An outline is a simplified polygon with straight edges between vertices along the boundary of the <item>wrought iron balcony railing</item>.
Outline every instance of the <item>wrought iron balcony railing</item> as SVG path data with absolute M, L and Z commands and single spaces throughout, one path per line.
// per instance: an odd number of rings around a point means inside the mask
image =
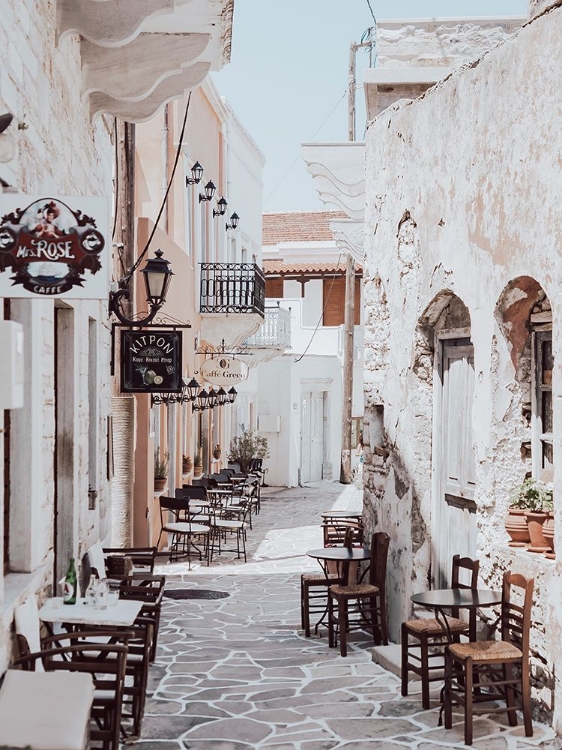
M 200 263 L 200 313 L 256 313 L 264 317 L 265 297 L 265 278 L 262 270 L 256 263 Z
M 288 348 L 291 344 L 291 315 L 289 311 L 276 305 L 265 307 L 265 319 L 259 330 L 244 342 L 248 347 L 279 348 Z

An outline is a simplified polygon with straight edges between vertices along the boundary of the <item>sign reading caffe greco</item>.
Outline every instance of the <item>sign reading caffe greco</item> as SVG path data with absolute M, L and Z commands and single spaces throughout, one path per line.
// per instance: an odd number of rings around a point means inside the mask
M 212 385 L 221 386 L 233 385 L 248 378 L 248 366 L 240 360 L 224 355 L 219 355 L 206 360 L 200 367 L 200 373 L 205 380 Z
M 70 299 L 107 299 L 109 281 L 109 270 L 108 226 L 109 206 L 107 198 L 34 196 L 4 193 L 0 195 L 0 297 L 62 297 Z
M 177 331 L 164 331 L 153 330 L 133 331 L 124 330 L 121 334 L 121 392 L 181 392 L 183 383 L 181 376 L 182 368 L 181 356 L 182 348 L 182 333 Z

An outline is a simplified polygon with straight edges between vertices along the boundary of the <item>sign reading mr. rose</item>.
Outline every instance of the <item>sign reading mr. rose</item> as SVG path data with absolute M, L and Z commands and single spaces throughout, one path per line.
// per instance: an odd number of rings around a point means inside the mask
M 106 244 L 107 203 L 105 199 L 87 198 L 32 198 L 23 195 L 3 194 L 0 198 L 0 208 L 5 210 L 13 206 L 13 211 L 4 214 L 0 220 L 0 293 L 4 296 L 40 296 L 100 299 L 107 295 L 107 260 L 104 251 Z M 102 285 L 96 283 L 99 276 Z M 96 212 L 92 216 L 92 207 Z

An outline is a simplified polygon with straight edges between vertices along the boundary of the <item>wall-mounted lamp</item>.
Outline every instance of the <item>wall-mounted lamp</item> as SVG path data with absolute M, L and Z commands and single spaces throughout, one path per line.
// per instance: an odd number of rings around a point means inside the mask
M 234 387 L 231 387 L 228 392 L 227 395 L 228 399 L 228 403 L 232 404 L 236 400 L 237 394 L 237 392 Z
M 222 216 L 225 214 L 228 203 L 224 197 L 221 197 L 217 202 L 218 209 L 213 209 L 213 217 Z
M 209 181 L 204 188 L 204 194 L 200 193 L 199 196 L 199 202 L 203 202 L 210 201 L 214 196 L 216 189 L 216 187 L 212 181 Z
M 193 403 L 192 406 L 193 411 L 203 411 L 207 408 L 208 404 L 209 396 L 206 390 L 202 389 Z
M 200 386 L 198 382 L 193 378 L 192 378 L 190 382 L 185 386 L 186 393 L 186 397 L 185 401 L 194 402 L 196 399 L 200 390 Z
M 221 406 L 225 405 L 228 401 L 228 396 L 226 392 L 223 387 L 220 387 L 218 391 L 217 392 L 217 403 L 220 407 Z
M 200 163 L 197 160 L 191 169 L 192 176 L 191 178 L 186 176 L 186 187 L 193 184 L 197 184 L 201 181 L 204 170 Z
M 230 222 L 226 224 L 226 230 L 232 229 L 236 229 L 238 227 L 240 219 L 239 215 L 235 212 L 230 216 Z
M 137 320 L 126 317 L 122 307 L 122 300 L 130 298 L 130 291 L 126 286 L 110 293 L 109 302 L 109 311 L 115 315 L 122 324 L 133 326 L 139 326 L 146 325 L 152 321 L 157 313 L 164 304 L 173 272 L 168 261 L 163 256 L 162 250 L 158 249 L 155 253 L 155 258 L 148 259 L 145 266 L 141 271 L 144 277 L 147 300 L 150 310 L 147 316 Z

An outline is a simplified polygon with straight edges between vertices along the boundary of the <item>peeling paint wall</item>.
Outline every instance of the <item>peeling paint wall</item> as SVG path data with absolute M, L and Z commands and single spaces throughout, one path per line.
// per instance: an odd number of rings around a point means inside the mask
M 411 614 L 410 594 L 427 588 L 431 578 L 439 502 L 433 456 L 436 413 L 436 333 L 468 328 L 474 348 L 475 393 L 472 408 L 472 432 L 476 458 L 477 554 L 481 561 L 481 584 L 498 589 L 504 569 L 510 569 L 535 577 L 532 641 L 533 694 L 545 715 L 554 708 L 554 725 L 562 731 L 562 692 L 553 667 L 562 657 L 562 608 L 560 562 L 510 547 L 503 524 L 512 491 L 529 469 L 530 349 L 528 325 L 529 315 L 552 308 L 555 367 L 553 372 L 555 521 L 556 541 L 562 538 L 562 338 L 560 334 L 562 249 L 559 197 L 562 192 L 562 146 L 558 134 L 562 100 L 559 75 L 562 63 L 562 7 L 534 20 L 472 66 L 460 70 L 413 102 L 395 104 L 370 124 L 367 135 L 367 192 L 365 294 L 366 308 L 365 401 L 365 515 L 370 529 L 377 524 L 391 533 L 389 565 L 389 621 L 392 640 L 399 640 L 399 623 Z

